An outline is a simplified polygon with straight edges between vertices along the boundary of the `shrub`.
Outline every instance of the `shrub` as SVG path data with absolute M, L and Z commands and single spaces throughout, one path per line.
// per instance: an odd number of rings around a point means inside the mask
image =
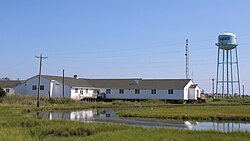
M 6 95 L 6 93 L 3 88 L 0 87 L 0 97 L 5 97 Z
M 47 99 L 48 102 L 52 104 L 69 104 L 77 102 L 76 101 L 70 98 L 62 98 L 57 97 L 53 98 L 49 98 L 51 99 L 46 98 L 42 98 L 45 100 Z

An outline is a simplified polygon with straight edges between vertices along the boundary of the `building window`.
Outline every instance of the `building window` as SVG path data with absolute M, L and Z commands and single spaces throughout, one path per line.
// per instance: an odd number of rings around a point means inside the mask
M 83 95 L 83 90 L 80 90 L 80 94 Z
M 156 89 L 152 89 L 151 92 L 151 94 L 156 94 Z
M 86 89 L 86 93 L 88 93 L 88 89 Z
M 106 94 L 110 94 L 111 92 L 111 90 L 110 89 L 106 89 Z
M 33 85 L 32 88 L 32 90 L 37 90 L 37 86 L 35 85 Z
M 173 89 L 169 89 L 168 92 L 168 94 L 173 94 Z
M 140 90 L 139 89 L 135 89 L 135 94 L 140 94 Z
M 44 90 L 44 85 L 41 85 L 40 88 L 40 90 Z
M 119 94 L 124 94 L 124 89 L 119 89 Z
M 6 93 L 9 93 L 9 89 L 6 89 Z
M 78 93 L 78 88 L 75 88 L 75 93 Z

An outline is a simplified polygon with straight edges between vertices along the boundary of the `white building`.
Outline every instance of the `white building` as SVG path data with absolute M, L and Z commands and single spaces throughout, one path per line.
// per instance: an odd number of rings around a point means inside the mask
M 70 77 L 65 77 L 64 80 L 64 97 L 75 98 L 79 96 L 93 97 L 94 91 L 92 87 L 87 81 L 87 79 L 81 79 Z M 62 77 L 52 76 L 43 75 L 41 78 L 40 91 L 40 95 L 42 96 L 59 97 L 63 97 L 63 79 Z M 28 79 L 21 84 L 15 87 L 15 93 L 17 94 L 21 94 L 36 95 L 38 90 L 38 75 Z
M 195 85 L 191 79 L 86 79 L 75 77 L 64 77 L 64 96 L 69 97 L 74 99 L 91 98 L 97 97 L 98 94 L 104 94 L 107 100 L 134 100 L 153 99 L 176 100 L 197 100 L 197 98 L 200 98 L 200 89 L 196 83 Z M 42 96 L 61 97 L 63 96 L 63 78 L 56 76 L 51 76 L 43 75 L 41 79 L 40 93 Z M 16 87 L 15 88 L 15 94 L 25 94 L 36 95 L 37 93 L 38 76 L 34 76 Z
M 0 87 L 4 89 L 4 91 L 8 94 L 14 94 L 15 93 L 14 88 L 15 87 L 19 84 L 21 84 L 21 81 L 17 80 L 0 80 Z

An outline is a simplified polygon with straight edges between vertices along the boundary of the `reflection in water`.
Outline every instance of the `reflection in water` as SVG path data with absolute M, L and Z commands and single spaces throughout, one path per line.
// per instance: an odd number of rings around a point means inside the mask
M 117 116 L 115 112 L 111 110 L 103 110 L 96 109 L 92 110 L 85 110 L 69 112 L 38 112 L 37 115 L 38 117 L 47 118 L 51 120 L 58 119 L 67 119 L 76 121 L 87 122 L 105 122 L 120 123 L 127 124 L 133 126 L 140 126 L 146 128 L 176 128 L 180 129 L 197 130 L 213 130 L 225 132 L 240 131 L 250 131 L 250 124 L 248 123 L 229 123 L 207 122 L 192 122 L 186 121 L 182 122 L 182 121 L 169 120 L 149 119 L 127 118 Z

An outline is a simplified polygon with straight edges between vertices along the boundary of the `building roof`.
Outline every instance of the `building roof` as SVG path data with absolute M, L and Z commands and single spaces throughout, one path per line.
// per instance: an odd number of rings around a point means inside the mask
M 183 89 L 187 84 L 190 80 L 191 79 L 90 79 L 89 82 L 94 86 L 100 88 L 104 88 L 125 89 Z
M 191 88 L 195 88 L 199 85 L 197 84 L 193 84 L 189 87 Z
M 5 88 L 13 88 L 22 82 L 19 80 L 0 80 L 0 87 Z
M 79 79 L 71 77 L 64 77 L 64 84 L 72 87 L 92 87 L 92 86 L 88 81 L 88 79 L 80 78 Z M 50 80 L 54 80 L 58 82 L 63 83 L 63 77 L 58 76 L 54 76 L 44 75 L 41 77 L 43 77 Z
M 72 77 L 65 77 L 64 80 L 65 85 L 67 85 L 73 87 L 92 87 L 99 88 L 128 89 L 183 89 L 191 79 L 143 79 L 139 78 L 127 79 L 95 79 L 77 78 L 79 79 Z M 61 76 L 52 76 L 44 75 L 41 77 L 43 77 L 50 80 L 54 80 L 59 82 L 62 83 L 63 79 Z

